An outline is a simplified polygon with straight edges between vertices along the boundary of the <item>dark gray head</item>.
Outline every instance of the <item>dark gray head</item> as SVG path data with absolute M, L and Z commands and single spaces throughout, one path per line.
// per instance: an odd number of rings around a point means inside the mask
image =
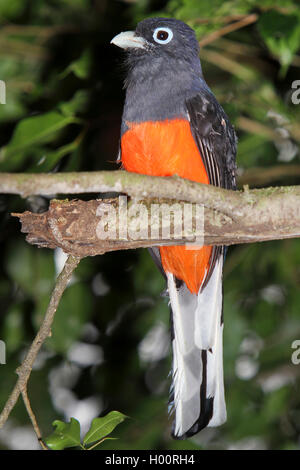
M 127 53 L 126 61 L 128 72 L 125 84 L 127 91 L 125 107 L 125 114 L 128 119 L 134 117 L 128 115 L 133 109 L 131 105 L 134 101 L 137 107 L 142 108 L 152 119 L 153 115 L 153 108 L 157 109 L 160 103 L 169 115 L 183 115 L 183 104 L 186 98 L 195 95 L 204 83 L 199 56 L 199 46 L 194 32 L 187 24 L 175 19 L 157 17 L 145 19 L 138 24 L 135 31 L 123 32 L 114 37 L 111 43 L 125 49 Z
M 158 18 L 149 18 L 142 21 L 138 24 L 135 31 L 129 31 L 121 33 L 112 39 L 111 43 L 125 49 L 128 53 L 128 62 L 135 64 L 139 61 L 150 60 L 154 62 L 158 59 L 169 61 L 183 62 L 188 63 L 192 67 L 199 66 L 199 46 L 194 31 L 186 24 L 180 20 L 156 17 Z

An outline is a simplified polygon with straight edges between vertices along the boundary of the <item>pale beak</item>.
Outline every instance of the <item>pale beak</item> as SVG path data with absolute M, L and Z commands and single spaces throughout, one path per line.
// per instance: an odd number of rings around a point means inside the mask
M 122 32 L 116 36 L 111 40 L 111 44 L 113 44 L 119 47 L 124 49 L 133 48 L 145 49 L 147 42 L 146 40 L 139 36 L 136 36 L 134 31 L 128 31 L 126 32 Z

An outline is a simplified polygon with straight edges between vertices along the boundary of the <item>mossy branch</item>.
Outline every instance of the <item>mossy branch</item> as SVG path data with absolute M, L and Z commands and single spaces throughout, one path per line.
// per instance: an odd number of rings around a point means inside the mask
M 130 196 L 132 204 L 142 199 L 147 208 L 159 201 L 172 205 L 176 202 L 203 205 L 205 219 L 204 232 L 193 235 L 201 236 L 206 245 L 227 245 L 296 237 L 300 237 L 300 186 L 292 186 L 249 190 L 247 186 L 241 191 L 231 191 L 209 185 L 200 184 L 177 177 L 156 177 L 120 171 L 43 174 L 0 174 L 0 191 L 4 193 L 18 194 L 24 197 L 31 195 L 43 195 L 97 193 L 122 193 Z M 113 250 L 153 246 L 161 244 L 178 244 L 187 242 L 186 237 L 179 238 L 157 239 L 147 237 L 136 239 L 120 239 L 99 240 L 95 229 L 99 221 L 99 206 L 103 204 L 107 205 L 108 201 L 102 200 L 61 202 L 53 201 L 48 212 L 41 214 L 17 214 L 23 223 L 23 231 L 29 234 L 27 238 L 30 243 L 53 248 L 59 246 L 67 252 L 76 256 L 90 256 Z M 146 229 L 151 230 L 151 219 L 147 220 L 140 231 L 144 233 Z M 114 199 L 111 202 L 118 212 L 118 200 Z

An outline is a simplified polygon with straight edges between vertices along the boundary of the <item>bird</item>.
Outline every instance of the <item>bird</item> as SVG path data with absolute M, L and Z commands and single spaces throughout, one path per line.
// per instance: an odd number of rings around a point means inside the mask
M 124 82 L 126 93 L 122 116 L 119 159 L 125 171 L 155 176 L 177 176 L 194 181 L 235 190 L 237 136 L 228 117 L 204 79 L 199 55 L 200 49 L 194 30 L 184 22 L 173 18 L 156 17 L 144 19 L 137 24 L 135 31 L 121 32 L 111 40 L 112 44 L 125 50 L 126 76 Z M 217 427 L 227 421 L 223 371 L 223 266 L 227 247 L 219 246 L 188 247 L 175 245 L 151 248 L 151 255 L 165 277 L 171 307 L 172 383 L 170 390 L 169 409 L 174 416 L 171 433 L 174 439 L 187 439 L 207 427 Z

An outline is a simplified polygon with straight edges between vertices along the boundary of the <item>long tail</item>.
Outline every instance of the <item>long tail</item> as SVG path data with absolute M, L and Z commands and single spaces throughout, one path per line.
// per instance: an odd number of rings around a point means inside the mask
M 168 287 L 172 312 L 172 329 L 173 371 L 170 403 L 175 415 L 172 433 L 173 437 L 183 439 L 192 436 L 207 426 L 218 426 L 226 421 L 226 407 L 224 394 L 223 371 L 223 353 L 222 283 L 223 256 L 220 256 L 216 263 L 208 283 L 197 295 L 191 293 L 183 282 L 180 287 L 176 287 L 176 280 L 172 274 L 167 273 Z

